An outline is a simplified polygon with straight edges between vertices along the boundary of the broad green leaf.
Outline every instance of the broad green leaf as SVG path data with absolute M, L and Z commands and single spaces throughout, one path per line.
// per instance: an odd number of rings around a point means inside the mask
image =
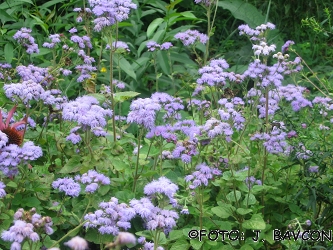
M 7 13 L 6 11 L 0 9 L 0 19 L 2 24 L 4 24 L 8 21 L 15 21 L 15 18 Z
M 265 18 L 252 4 L 239 0 L 230 0 L 226 1 L 221 1 L 218 3 L 218 7 L 219 6 L 230 11 L 233 16 L 237 19 L 239 19 L 243 21 L 249 25 L 250 27 L 254 28 L 265 22 Z
M 150 38 L 151 38 L 155 31 L 164 20 L 163 18 L 156 18 L 156 19 L 152 21 L 149 25 L 147 29 L 147 37 Z
M 232 216 L 232 211 L 231 209 L 227 207 L 223 207 L 219 206 L 220 207 L 214 207 L 211 209 L 214 214 L 221 218 L 227 218 L 231 216 Z
M 159 43 L 161 41 L 165 34 L 165 30 L 163 29 L 161 29 L 157 31 L 154 35 L 152 39 L 152 40 L 157 42 Z
M 42 203 L 35 197 L 26 197 L 22 199 L 21 203 L 23 206 L 23 204 L 28 207 L 36 207 L 40 205 Z
M 238 208 L 236 211 L 238 214 L 243 215 L 247 214 L 252 212 L 254 210 L 250 209 Z
M 244 197 L 243 204 L 244 206 L 256 204 L 257 201 L 255 197 L 251 192 L 250 194 L 249 194 Z
M 119 62 L 119 67 L 127 74 L 131 77 L 136 80 L 136 75 L 131 65 L 125 58 L 121 58 Z
M 80 171 L 81 163 L 81 157 L 77 155 L 75 155 L 71 158 L 70 158 L 63 168 L 58 172 L 64 174 L 78 172 Z
M 108 193 L 110 189 L 110 185 L 104 185 L 100 187 L 99 186 L 98 193 L 103 196 Z
M 123 102 L 130 99 L 135 97 L 139 95 L 140 93 L 132 91 L 125 91 L 123 92 L 116 93 L 115 92 L 114 97 L 115 102 Z
M 11 181 L 7 183 L 6 186 L 10 187 L 17 188 L 17 184 L 15 182 Z
M 266 225 L 261 215 L 259 214 L 254 214 L 251 218 L 250 220 L 245 220 L 242 225 L 245 229 L 260 230 L 264 230 L 266 226 Z
M 227 195 L 226 197 L 228 201 L 233 202 L 234 202 L 238 201 L 241 197 L 241 192 L 237 190 L 236 191 L 232 191 L 228 194 Z
M 201 249 L 202 245 L 203 245 L 204 241 L 195 240 L 194 238 L 194 240 L 190 240 L 191 247 L 196 250 L 197 250 Z
M 185 240 L 183 239 L 181 239 L 177 241 L 173 244 L 172 245 L 170 249 L 171 250 L 186 250 L 190 248 L 190 244 Z
M 182 237 L 183 237 L 182 231 L 180 230 L 172 230 L 169 234 L 169 240 L 172 241 L 173 241 Z
M 168 52 L 164 50 L 161 50 L 157 51 L 157 61 L 163 72 L 164 73 L 168 75 L 170 75 L 170 64 L 169 59 L 167 54 Z
M 191 12 L 193 11 L 183 11 L 185 12 L 181 12 L 180 14 L 185 17 L 190 18 L 196 19 L 197 17 Z
M 13 58 L 13 51 L 14 49 L 12 44 L 8 42 L 8 44 L 7 42 L 4 48 L 5 59 L 7 63 L 11 63 Z

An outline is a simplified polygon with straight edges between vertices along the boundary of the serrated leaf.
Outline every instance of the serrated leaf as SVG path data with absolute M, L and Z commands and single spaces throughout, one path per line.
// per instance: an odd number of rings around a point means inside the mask
M 239 0 L 230 0 L 226 1 L 221 1 L 218 3 L 218 7 L 219 6 L 230 11 L 233 16 L 237 19 L 239 19 L 243 21 L 249 25 L 250 27 L 254 28 L 265 22 L 265 17 L 258 11 L 256 7 L 249 3 Z
M 254 214 L 251 218 L 250 220 L 245 220 L 242 225 L 245 229 L 258 230 L 264 230 L 266 226 L 266 225 L 263 219 L 260 214 Z
M 150 39 L 152 35 L 153 35 L 155 31 L 164 20 L 163 18 L 156 18 L 156 19 L 152 21 L 149 25 L 147 29 L 147 37 Z

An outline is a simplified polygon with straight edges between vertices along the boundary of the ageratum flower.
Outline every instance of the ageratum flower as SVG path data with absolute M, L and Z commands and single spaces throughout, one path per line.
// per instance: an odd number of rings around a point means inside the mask
M 199 69 L 198 73 L 202 76 L 196 80 L 199 85 L 203 85 L 206 84 L 211 87 L 214 86 L 224 86 L 227 82 L 228 79 L 232 81 L 231 74 L 227 72 L 224 70 L 229 68 L 229 67 L 228 63 L 223 59 L 213 59 L 215 60 L 211 60 L 208 66 L 205 66 Z
M 75 236 L 70 240 L 68 241 L 63 244 L 71 249 L 76 250 L 84 250 L 88 249 L 88 242 L 84 239 L 78 236 Z
M 113 1 L 103 0 L 89 0 L 89 3 L 92 9 L 92 12 L 98 17 L 93 21 L 94 25 L 94 30 L 98 32 L 102 30 L 102 29 L 106 27 L 125 20 L 128 19 L 129 15 L 131 9 L 136 9 L 137 5 L 130 0 L 117 0 Z
M 174 207 L 177 206 L 177 202 L 174 196 L 178 190 L 178 186 L 170 181 L 167 177 L 161 177 L 157 180 L 155 180 L 147 184 L 144 188 L 144 193 L 149 197 L 155 197 L 157 193 L 158 194 L 164 194 L 169 200 L 169 201 Z
M 86 192 L 89 193 L 93 193 L 98 189 L 100 185 L 109 185 L 110 183 L 110 179 L 106 176 L 94 170 L 90 170 L 86 173 L 82 174 L 82 176 L 79 175 L 75 176 L 75 180 L 83 184 L 87 185 L 85 189 Z
M 60 192 L 64 192 L 65 194 L 66 195 L 74 197 L 78 197 L 80 193 L 81 189 L 80 184 L 79 184 L 73 180 L 73 178 L 66 177 L 64 178 L 59 178 L 55 181 L 52 182 L 52 186 L 54 189 L 58 189 Z
M 136 100 L 132 101 L 131 105 L 130 106 L 130 111 L 127 117 L 127 123 L 135 123 L 144 127 L 147 129 L 152 129 L 155 125 L 156 112 L 160 110 L 162 106 L 155 101 L 150 98 L 139 98 Z
M 0 198 L 2 198 L 6 196 L 5 187 L 7 186 L 2 182 L 0 180 Z
M 119 234 L 121 228 L 123 230 L 128 230 L 131 226 L 130 220 L 135 217 L 136 214 L 134 209 L 130 207 L 124 203 L 119 203 L 117 198 L 114 197 L 113 196 L 109 202 L 101 202 L 99 205 L 99 209 L 92 213 L 87 214 L 83 217 L 87 222 L 83 225 L 87 228 L 98 228 L 99 233 L 104 234 L 111 234 L 115 236 Z
M 204 163 L 202 163 L 196 166 L 196 171 L 194 171 L 191 175 L 187 175 L 185 178 L 186 183 L 187 182 L 190 182 L 189 188 L 192 189 L 194 189 L 198 187 L 203 185 L 208 186 L 208 181 L 214 178 L 214 176 L 217 176 L 222 174 L 222 173 L 219 169 L 210 167 Z
M 27 28 L 22 28 L 14 34 L 13 38 L 19 42 L 23 46 L 27 48 L 26 52 L 29 54 L 35 53 L 39 53 L 38 44 L 35 43 L 35 40 L 30 34 L 32 30 Z
M 186 30 L 188 31 L 178 33 L 174 36 L 177 40 L 178 39 L 186 46 L 192 45 L 198 42 L 205 44 L 206 44 L 209 38 L 208 37 L 208 36 L 196 30 Z
M 134 199 L 130 201 L 130 206 L 135 210 L 136 214 L 140 216 L 143 219 L 145 227 L 149 230 L 154 230 L 159 229 L 164 230 L 165 233 L 170 232 L 172 228 L 176 226 L 176 221 L 179 217 L 177 212 L 170 210 L 162 209 L 158 207 L 153 205 L 150 199 L 145 197 L 138 200 Z

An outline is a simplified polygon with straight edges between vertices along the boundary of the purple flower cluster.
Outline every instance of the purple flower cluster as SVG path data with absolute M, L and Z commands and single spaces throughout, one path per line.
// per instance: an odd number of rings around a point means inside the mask
M 91 41 L 90 37 L 86 36 L 83 36 L 81 37 L 77 35 L 72 35 L 70 39 L 73 43 L 77 44 L 79 47 L 80 48 L 82 49 L 87 47 L 91 49 L 92 47 Z
M 130 52 L 129 46 L 125 42 L 121 41 L 116 41 L 112 42 L 112 48 L 117 51 L 121 53 L 122 52 Z M 106 49 L 110 49 L 110 45 L 108 45 L 110 44 L 106 45 Z
M 157 180 L 155 180 L 147 184 L 144 188 L 144 194 L 152 200 L 153 198 L 159 196 L 155 194 L 163 194 L 168 198 L 170 203 L 175 207 L 177 206 L 177 201 L 174 197 L 178 189 L 178 186 L 165 177 L 161 177 Z
M 203 114 L 204 117 L 208 117 L 210 115 L 210 111 L 211 103 L 212 102 L 205 100 L 192 99 L 188 101 L 187 109 L 198 110 L 202 110 Z
M 183 163 L 189 164 L 191 161 L 193 156 L 197 155 L 198 154 L 197 145 L 198 144 L 191 140 L 186 140 L 182 141 L 178 141 L 173 151 L 172 150 L 172 155 L 174 159 L 181 159 Z
M 48 48 L 54 48 L 57 44 L 61 42 L 61 38 L 59 34 L 52 34 L 48 36 L 50 37 L 48 38 L 52 41 L 50 42 L 44 42 L 42 46 Z
M 66 177 L 64 178 L 59 178 L 55 181 L 52 182 L 52 186 L 54 189 L 58 189 L 60 192 L 64 192 L 66 196 L 78 197 L 80 193 L 81 189 L 80 184 L 74 181 L 73 178 Z
M 203 44 L 207 43 L 207 42 L 209 38 L 208 36 L 196 30 L 191 30 L 189 29 L 188 31 L 182 32 L 177 33 L 174 37 L 177 39 L 178 39 L 186 46 L 192 45 L 196 43 L 197 42 L 203 43 Z
M 31 29 L 25 28 L 24 27 L 22 28 L 14 34 L 13 38 L 18 42 L 24 47 L 28 50 L 25 51 L 29 54 L 36 53 L 38 54 L 39 52 L 38 44 L 35 43 L 35 39 L 29 34 L 33 31 Z
M 154 41 L 148 41 L 146 45 L 148 49 L 148 51 L 152 51 L 150 52 L 157 50 L 167 50 L 171 48 L 173 46 L 172 43 L 168 42 L 162 43 L 164 44 L 159 44 Z
M 5 187 L 7 186 L 2 182 L 0 180 L 0 198 L 2 198 L 6 196 Z
M 0 131 L 0 149 L 6 146 L 8 142 L 8 138 L 6 134 Z
M 155 136 L 160 136 L 168 142 L 171 142 L 176 143 L 177 141 L 177 134 L 174 133 L 174 127 L 168 124 L 164 125 L 158 126 L 152 128 L 146 135 L 146 138 L 152 138 Z
M 202 4 L 206 6 L 208 6 L 212 4 L 212 2 L 213 2 L 215 1 L 207 0 L 195 0 L 193 1 L 197 4 Z
M 214 176 L 220 176 L 222 173 L 219 169 L 210 167 L 204 163 L 202 163 L 196 166 L 196 171 L 195 171 L 191 174 L 186 176 L 185 179 L 185 181 L 190 183 L 189 187 L 190 189 L 194 189 L 198 187 L 203 185 L 208 186 L 208 181 L 214 178 Z
M 74 68 L 80 73 L 80 75 L 77 79 L 77 82 L 82 82 L 86 79 L 92 78 L 91 73 L 97 70 L 98 69 L 91 64 L 96 61 L 95 60 L 94 58 L 87 55 L 86 54 L 83 49 L 78 51 L 78 56 L 81 57 L 81 58 L 84 63 L 85 64 L 78 65 Z
M 113 1 L 103 0 L 88 0 L 89 3 L 92 9 L 92 12 L 98 17 L 93 21 L 94 25 L 94 31 L 100 32 L 104 28 L 125 20 L 128 19 L 129 15 L 131 9 L 136 9 L 137 5 L 130 0 L 117 0 Z
M 124 203 L 119 204 L 117 198 L 112 197 L 109 202 L 101 202 L 99 205 L 100 210 L 97 210 L 93 213 L 85 214 L 84 219 L 88 221 L 84 226 L 87 228 L 98 228 L 99 233 L 103 234 L 107 234 L 118 235 L 120 231 L 120 229 L 127 230 L 131 227 L 130 220 L 136 216 L 136 211 L 132 207 L 128 207 L 128 205 Z
M 296 153 L 296 157 L 299 159 L 305 159 L 305 160 L 310 158 L 313 154 L 312 151 L 307 149 L 304 144 L 300 143 L 299 143 L 297 152 Z
M 229 68 L 229 66 L 227 62 L 223 59 L 213 59 L 215 60 L 211 60 L 208 66 L 205 66 L 199 69 L 198 73 L 202 76 L 196 80 L 199 85 L 203 85 L 206 84 L 211 87 L 214 86 L 224 86 L 226 83 L 228 79 L 232 81 L 234 78 L 232 77 L 233 75 L 229 73 L 224 71 L 224 70 Z
M 319 171 L 319 166 L 310 166 L 308 169 L 309 172 L 312 173 L 318 173 Z
M 172 97 L 172 96 L 166 93 L 161 93 L 157 92 L 153 94 L 152 93 L 151 99 L 157 103 L 161 105 L 161 106 L 166 112 L 166 114 L 162 117 L 165 121 L 169 120 L 173 121 L 174 119 L 179 120 L 181 119 L 181 114 L 177 111 L 183 110 L 184 108 L 183 101 L 179 98 Z
M 21 207 L 14 215 L 14 224 L 8 230 L 4 230 L 1 234 L 2 240 L 12 242 L 11 249 L 21 249 L 21 244 L 26 240 L 36 242 L 40 240 L 40 236 L 36 233 L 42 231 L 50 236 L 53 232 L 52 225 L 53 225 L 51 217 L 43 217 L 37 213 L 35 208 L 33 208 L 29 211 L 24 211 Z
M 102 128 L 106 126 L 107 123 L 106 118 L 107 116 L 112 117 L 112 111 L 108 109 L 104 109 L 98 105 L 99 103 L 97 99 L 91 96 L 83 96 L 79 97 L 74 101 L 69 102 L 63 105 L 63 109 L 62 116 L 64 120 L 73 121 L 77 122 L 80 127 L 84 130 L 90 129 L 96 136 L 106 136 L 107 134 Z M 80 140 L 77 136 L 76 132 L 79 128 L 75 127 L 71 132 L 70 137 L 68 137 L 68 140 L 78 143 Z
M 262 184 L 261 180 L 257 179 L 253 176 L 249 176 L 251 177 L 246 177 L 245 182 L 245 183 L 250 190 L 252 188 L 254 184 L 261 185 L 262 185 Z
M 240 25 L 238 28 L 240 32 L 238 33 L 241 35 L 245 35 L 249 37 L 251 41 L 260 41 L 265 38 L 262 34 L 266 31 L 275 29 L 275 25 L 269 22 L 265 24 L 262 24 L 254 29 L 250 28 L 249 25 L 245 24 L 246 25 Z
M 275 51 L 276 47 L 274 44 L 273 44 L 269 46 L 266 42 L 262 41 L 260 41 L 259 45 L 253 45 L 252 48 L 254 51 L 254 55 L 259 57 L 260 55 L 267 56 L 271 53 Z
M 44 68 L 32 65 L 25 66 L 21 65 L 20 65 L 16 67 L 16 70 L 18 74 L 24 82 L 25 81 L 32 80 L 33 82 L 41 84 L 46 86 L 50 84 L 48 83 L 53 79 L 51 74 L 49 74 L 49 70 L 48 68 Z
M 87 185 L 85 189 L 85 192 L 88 193 L 93 193 L 97 190 L 100 185 L 109 185 L 110 183 L 110 178 L 94 170 L 90 170 L 86 173 L 82 174 L 82 176 L 78 175 L 77 176 L 76 175 L 74 179 L 80 183 Z
M 225 122 L 222 122 L 218 120 L 215 118 L 210 118 L 212 119 L 208 119 L 202 128 L 204 132 L 206 132 L 208 137 L 210 138 L 214 138 L 220 135 L 224 135 L 226 139 L 226 141 L 230 142 L 231 141 L 231 137 L 233 133 L 233 131 L 229 124 Z
M 145 224 L 145 227 L 149 230 L 162 230 L 166 233 L 170 232 L 172 228 L 176 226 L 176 221 L 179 217 L 176 211 L 170 210 L 162 209 L 156 206 L 154 206 L 150 199 L 144 197 L 139 200 L 134 199 L 130 201 L 130 205 L 135 211 L 143 220 Z
M 305 87 L 297 86 L 290 84 L 286 85 L 288 86 L 280 86 L 278 89 L 279 95 L 283 97 L 288 101 L 291 102 L 292 109 L 296 112 L 305 107 L 312 107 L 312 102 L 303 97 L 303 93 L 307 90 Z M 314 99 L 313 103 L 316 103 Z
M 29 141 L 24 144 L 22 148 L 15 144 L 11 144 L 2 148 L 0 151 L 0 171 L 6 176 L 13 176 L 18 174 L 18 169 L 17 167 L 20 163 L 34 160 L 42 156 L 42 150 L 39 146 L 35 146 L 32 141 Z
M 150 98 L 139 98 L 131 102 L 130 109 L 130 111 L 127 117 L 127 123 L 135 123 L 138 125 L 142 126 L 147 129 L 151 129 L 155 126 L 155 122 L 156 114 L 161 108 L 161 105 L 157 103 L 157 102 Z
M 291 150 L 291 148 L 287 142 L 287 133 L 282 130 L 283 124 L 281 121 L 281 128 L 278 128 L 274 126 L 271 132 L 269 133 L 257 133 L 253 135 L 253 136 L 249 139 L 253 141 L 256 140 L 260 140 L 264 141 L 263 144 L 268 152 L 272 154 L 282 154 L 289 155 Z
M 295 42 L 291 40 L 287 40 L 289 41 L 286 41 L 284 45 L 281 47 L 281 51 L 282 53 L 286 53 L 291 45 L 295 44 Z
M 222 107 L 222 109 L 219 109 L 218 112 L 220 116 L 222 121 L 227 121 L 231 120 L 233 122 L 233 126 L 236 130 L 240 130 L 244 128 L 245 118 L 243 117 L 241 113 L 241 109 L 243 108 L 244 102 L 241 98 L 237 97 L 234 97 L 229 101 L 225 98 L 219 100 L 218 102 Z M 228 135 L 226 133 L 226 132 L 224 134 Z
M 333 110 L 333 103 L 331 98 L 327 97 L 323 97 L 317 96 L 317 98 L 316 96 L 312 102 L 314 104 L 320 108 L 320 114 L 324 116 L 327 116 L 327 111 Z

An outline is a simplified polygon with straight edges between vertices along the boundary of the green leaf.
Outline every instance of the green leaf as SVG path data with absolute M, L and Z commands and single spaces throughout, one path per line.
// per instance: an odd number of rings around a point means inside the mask
M 190 243 L 192 248 L 196 250 L 202 249 L 201 248 L 204 242 L 203 241 L 195 240 L 191 240 Z
M 36 207 L 40 205 L 42 203 L 35 197 L 25 197 L 27 198 L 23 198 L 21 202 L 21 206 L 22 205 L 29 207 Z
M 182 232 L 182 230 L 172 230 L 169 234 L 169 240 L 172 241 L 176 240 L 182 237 L 183 237 Z
M 126 91 L 122 92 L 116 93 L 115 92 L 114 97 L 115 102 L 123 102 L 130 99 L 135 97 L 139 95 L 140 95 L 140 93 L 132 91 Z
M 164 73 L 168 75 L 170 75 L 170 64 L 169 59 L 167 54 L 168 52 L 164 50 L 161 50 L 157 51 L 157 61 L 163 72 Z
M 190 248 L 190 245 L 186 240 L 182 239 L 177 241 L 171 246 L 170 250 L 186 250 Z
M 245 229 L 260 230 L 264 230 L 266 227 L 266 225 L 261 215 L 259 214 L 254 214 L 251 218 L 250 220 L 245 220 L 242 225 Z
M 5 185 L 9 187 L 17 188 L 17 183 L 16 183 L 12 181 L 9 182 Z
M 147 37 L 150 38 L 151 38 L 155 31 L 164 20 L 163 18 L 156 18 L 156 19 L 152 21 L 149 25 L 147 29 Z
M 77 155 L 75 155 L 71 158 L 70 158 L 63 168 L 58 172 L 64 174 L 78 172 L 80 171 L 81 163 L 81 157 Z
M 15 18 L 7 13 L 6 11 L 0 9 L 0 19 L 2 24 L 4 24 L 8 21 L 15 21 Z
M 236 211 L 238 214 L 243 215 L 247 214 L 252 212 L 254 210 L 250 209 L 238 208 Z
M 125 58 L 121 58 L 119 61 L 119 66 L 125 73 L 131 77 L 136 80 L 136 75 L 131 65 Z
M 128 168 L 128 166 L 123 160 L 114 158 L 111 162 L 115 170 L 120 171 L 120 172 L 126 170 L 124 169 Z
M 228 201 L 233 202 L 234 202 L 238 201 L 241 197 L 241 192 L 237 190 L 236 191 L 232 191 L 229 193 L 228 193 L 226 197 Z
M 249 194 L 244 197 L 243 204 L 244 206 L 256 204 L 257 201 L 255 197 L 251 192 L 250 194 Z
M 253 249 L 249 244 L 245 244 L 239 249 L 242 250 L 253 250 Z
M 235 18 L 243 21 L 249 25 L 250 27 L 254 28 L 265 22 L 265 18 L 256 8 L 256 7 L 249 3 L 244 2 L 240 0 L 229 0 L 227 1 L 221 1 L 218 3 L 218 7 L 219 6 L 230 11 Z
M 90 93 L 87 95 L 92 96 L 97 99 L 100 104 L 103 104 L 104 103 L 106 98 L 105 97 L 104 95 L 96 93 Z
M 108 185 L 103 185 L 99 187 L 98 192 L 99 194 L 103 196 L 109 192 L 110 188 L 110 186 Z
M 64 0 L 51 0 L 53 1 L 48 1 L 42 5 L 41 4 L 40 8 L 44 8 L 46 9 L 51 6 L 56 5 L 58 3 L 64 2 Z
M 22 5 L 25 3 L 33 4 L 34 3 L 30 0 L 8 0 L 6 1 L 1 4 L 0 5 L 0 9 L 6 9 L 11 8 L 15 6 Z
M 225 204 L 225 206 L 214 207 L 211 209 L 213 213 L 217 215 L 218 217 L 223 218 L 227 218 L 231 216 L 232 216 L 232 211 L 230 207 L 227 207 L 232 205 Z
M 4 47 L 4 51 L 5 59 L 7 63 L 11 63 L 13 58 L 13 51 L 14 49 L 12 44 L 8 42 Z

